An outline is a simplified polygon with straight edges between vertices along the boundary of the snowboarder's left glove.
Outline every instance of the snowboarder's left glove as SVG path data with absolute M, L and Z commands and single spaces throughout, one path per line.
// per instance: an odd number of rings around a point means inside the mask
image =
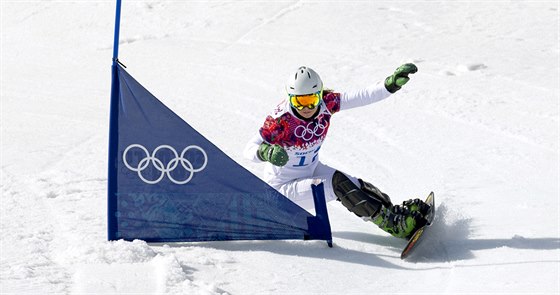
M 271 163 L 276 166 L 283 166 L 287 163 L 289 158 L 287 152 L 283 148 L 283 147 L 277 144 L 271 145 L 267 143 L 262 143 L 259 147 L 257 154 L 260 159 L 264 161 L 267 161 Z
M 384 83 L 385 87 L 389 92 L 394 93 L 400 89 L 404 85 L 409 81 L 408 75 L 416 73 L 418 69 L 415 64 L 409 63 L 400 65 L 392 75 L 386 78 Z

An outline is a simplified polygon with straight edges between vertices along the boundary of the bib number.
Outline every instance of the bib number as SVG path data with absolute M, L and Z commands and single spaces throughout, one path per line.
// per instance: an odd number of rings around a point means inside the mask
M 297 165 L 293 165 L 293 167 L 303 167 L 307 166 L 312 163 L 316 161 L 318 157 L 318 153 L 321 147 L 320 146 L 311 153 L 313 154 L 307 155 L 300 155 L 296 157 L 299 158 L 299 162 Z

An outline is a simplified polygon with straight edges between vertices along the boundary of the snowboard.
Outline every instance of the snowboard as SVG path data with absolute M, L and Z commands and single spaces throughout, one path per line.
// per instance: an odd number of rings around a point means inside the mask
M 427 223 L 423 226 L 416 230 L 416 231 L 410 238 L 406 246 L 403 250 L 401 254 L 401 259 L 406 259 L 411 254 L 421 241 L 424 233 L 432 223 L 434 219 L 435 215 L 435 211 L 434 194 L 435 193 L 431 192 L 424 202 L 430 206 L 430 210 L 428 212 L 425 216 Z

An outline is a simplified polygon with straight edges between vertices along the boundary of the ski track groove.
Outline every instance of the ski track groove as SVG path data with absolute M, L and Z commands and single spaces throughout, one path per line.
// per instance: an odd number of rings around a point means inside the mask
M 3 278 L 11 279 L 13 283 L 22 284 L 24 289 L 36 290 L 35 285 L 43 285 L 40 281 L 49 281 L 53 290 L 43 290 L 47 292 L 67 292 L 70 285 L 71 276 L 67 268 L 56 263 L 52 253 L 59 253 L 54 250 L 53 242 L 55 238 L 53 229 L 56 222 L 56 215 L 49 214 L 49 210 L 44 198 L 39 192 L 33 191 L 35 181 L 29 179 L 25 182 L 17 181 L 12 182 L 17 187 L 27 189 L 19 191 L 12 191 L 8 200 L 4 199 L 7 194 L 3 194 L 3 207 L 9 203 L 13 204 L 8 212 L 8 217 L 3 216 L 17 225 L 7 228 L 2 224 L 4 237 L 1 243 L 7 243 L 21 245 L 18 257 L 13 257 L 14 263 L 7 263 L 2 256 L 3 263 L 16 265 L 9 270 L 3 270 Z M 25 208 L 32 208 L 46 214 L 30 216 Z
M 3 212 L 2 221 L 9 219 L 18 225 L 8 228 L 2 223 L 3 234 L 10 238 L 3 238 L 2 243 L 19 244 L 21 250 L 20 257 L 14 257 L 15 263 L 11 263 L 2 256 L 2 264 L 16 265 L 15 270 L 2 270 L 2 278 L 11 279 L 11 283 L 22 284 L 31 290 L 35 290 L 34 285 L 42 285 L 41 280 L 48 280 L 52 289 L 45 292 L 68 293 L 73 284 L 70 266 L 65 263 L 60 263 L 53 253 L 65 253 L 56 247 L 68 245 L 68 240 L 62 241 L 68 234 L 73 235 L 72 231 L 62 225 L 67 223 L 61 222 L 59 216 L 66 216 L 77 213 L 74 210 L 76 202 L 83 201 L 83 198 L 69 198 L 67 206 L 52 206 L 54 204 L 60 205 L 61 194 L 66 196 L 84 193 L 82 189 L 70 189 L 64 184 L 74 184 L 79 187 L 86 181 L 100 182 L 107 179 L 94 177 L 83 180 L 69 180 L 64 183 L 59 183 L 52 177 L 58 177 L 68 169 L 63 162 L 67 159 L 80 158 L 85 146 L 95 146 L 101 136 L 93 136 L 67 146 L 68 148 L 61 151 L 59 147 L 50 147 L 57 151 L 53 159 L 42 164 L 37 175 L 28 175 L 21 180 L 16 180 L 6 167 L 2 167 L 2 202 Z M 27 213 L 27 208 L 33 208 L 34 212 L 42 212 L 42 214 L 30 216 Z M 65 191 L 55 191 L 63 187 L 67 187 Z M 17 276 L 24 277 L 24 281 L 19 280 Z M 53 233 L 58 233 L 55 237 Z
M 495 136 L 499 136 L 503 137 L 541 149 L 551 153 L 555 153 L 558 151 L 552 147 L 545 146 L 537 142 L 530 138 L 514 132 L 507 129 L 495 130 L 492 126 L 485 124 L 481 122 L 474 122 L 466 120 L 460 119 L 455 116 L 450 115 L 443 112 L 431 112 L 420 110 L 418 111 L 430 116 L 434 117 L 438 117 L 446 120 L 454 122 L 461 125 L 465 125 L 485 132 L 490 133 Z
M 230 44 L 223 49 L 223 51 L 229 50 L 229 49 L 238 44 L 244 43 L 244 39 L 251 34 L 273 22 L 277 21 L 285 15 L 301 8 L 303 4 L 302 0 L 299 0 L 295 2 L 288 5 L 288 6 L 281 9 L 273 16 L 264 20 L 258 25 L 252 28 L 244 33 Z

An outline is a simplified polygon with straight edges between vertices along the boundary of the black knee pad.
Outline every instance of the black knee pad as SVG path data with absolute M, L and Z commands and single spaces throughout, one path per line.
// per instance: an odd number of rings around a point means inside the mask
M 380 201 L 385 207 L 390 208 L 393 206 L 390 197 L 386 194 L 382 192 L 376 187 L 370 183 L 366 182 L 361 179 L 359 179 L 359 181 L 361 185 L 361 190 L 368 194 L 371 197 Z
M 361 217 L 371 217 L 377 214 L 383 203 L 373 198 L 358 187 L 344 174 L 338 171 L 333 174 L 332 183 L 333 188 L 338 201 L 339 201 L 350 211 Z

